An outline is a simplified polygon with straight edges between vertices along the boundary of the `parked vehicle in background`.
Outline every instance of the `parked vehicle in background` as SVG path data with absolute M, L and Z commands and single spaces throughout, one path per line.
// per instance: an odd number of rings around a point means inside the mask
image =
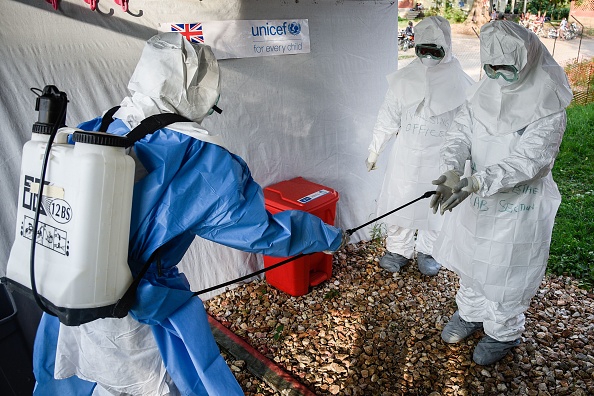
M 580 34 L 580 30 L 576 23 L 572 22 L 567 29 L 562 32 L 562 38 L 566 40 L 570 40 L 574 38 Z
M 565 17 L 558 28 L 551 27 L 545 30 L 543 23 L 539 23 L 535 21 L 528 21 L 528 19 L 520 19 L 519 24 L 534 32 L 539 37 L 555 39 L 570 40 L 574 38 L 580 34 L 580 29 L 575 22 L 568 24 Z
M 557 39 L 559 35 L 558 32 L 558 30 L 554 28 L 550 28 L 548 31 L 547 36 L 547 38 Z
M 403 51 L 407 51 L 409 48 L 413 48 L 415 44 L 414 43 L 414 35 L 415 34 L 411 35 L 406 34 L 405 30 L 400 30 L 399 34 L 398 35 L 398 46 L 399 50 Z

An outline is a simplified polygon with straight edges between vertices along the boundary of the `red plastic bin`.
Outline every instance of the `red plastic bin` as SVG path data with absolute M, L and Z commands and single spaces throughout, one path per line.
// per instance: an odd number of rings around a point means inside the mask
M 340 195 L 334 190 L 322 185 L 311 182 L 301 177 L 277 183 L 264 189 L 266 209 L 273 214 L 288 210 L 301 210 L 317 216 L 327 224 L 334 225 L 336 210 L 336 204 Z M 331 277 L 332 273 L 332 256 L 321 252 L 305 256 L 266 272 L 266 280 L 272 286 L 293 296 L 300 296 L 308 293 L 310 287 L 318 285 Z M 268 267 L 287 259 L 276 257 L 264 256 L 264 268 Z

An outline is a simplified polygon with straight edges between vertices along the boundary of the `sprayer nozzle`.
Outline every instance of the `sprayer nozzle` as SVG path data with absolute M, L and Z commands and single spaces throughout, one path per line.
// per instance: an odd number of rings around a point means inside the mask
M 39 112 L 38 116 L 38 120 L 33 126 L 33 133 L 50 134 L 53 128 L 57 125 L 58 128 L 65 125 L 67 98 L 66 93 L 62 92 L 54 85 L 46 85 L 43 90 L 41 95 L 36 98 L 35 110 Z

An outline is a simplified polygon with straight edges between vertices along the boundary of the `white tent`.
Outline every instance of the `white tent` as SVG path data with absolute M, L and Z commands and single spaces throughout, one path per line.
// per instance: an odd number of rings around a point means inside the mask
M 3 125 L 0 168 L 0 276 L 4 276 L 11 246 L 14 239 L 22 146 L 30 138 L 32 125 L 37 119 L 35 96 L 29 89 L 52 84 L 68 94 L 67 125 L 73 126 L 100 115 L 128 94 L 126 86 L 146 40 L 156 33 L 160 23 L 188 23 L 217 21 L 308 19 L 311 48 L 310 53 L 220 60 L 222 85 L 219 106 L 224 112 L 207 118 L 202 125 L 222 136 L 230 150 L 246 160 L 256 180 L 262 187 L 299 176 L 339 191 L 336 225 L 344 229 L 353 228 L 375 217 L 375 200 L 381 184 L 385 159 L 379 160 L 380 171 L 368 173 L 364 163 L 373 125 L 387 87 L 385 76 L 396 69 L 397 5 L 394 1 L 326 0 L 206 0 L 130 1 L 128 13 L 112 0 L 99 0 L 95 12 L 84 0 L 61 0 L 56 11 L 49 2 L 41 0 L 0 0 L 0 43 L 0 119 Z M 197 239 L 180 265 L 196 291 L 252 272 L 262 267 L 262 258 Z M 351 241 L 369 238 L 367 227 L 356 233 Z

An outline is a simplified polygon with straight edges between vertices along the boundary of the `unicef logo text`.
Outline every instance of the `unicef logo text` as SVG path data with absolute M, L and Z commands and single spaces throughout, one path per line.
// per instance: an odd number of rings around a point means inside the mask
M 267 22 L 266 25 L 258 26 L 252 26 L 251 31 L 253 36 L 276 36 L 287 35 L 287 33 L 293 35 L 297 35 L 301 33 L 301 25 L 297 22 L 283 22 L 283 25 L 271 25 Z
M 288 29 L 289 31 L 292 35 L 296 35 L 300 34 L 301 30 L 301 28 L 300 24 L 296 22 L 293 22 L 289 24 Z

